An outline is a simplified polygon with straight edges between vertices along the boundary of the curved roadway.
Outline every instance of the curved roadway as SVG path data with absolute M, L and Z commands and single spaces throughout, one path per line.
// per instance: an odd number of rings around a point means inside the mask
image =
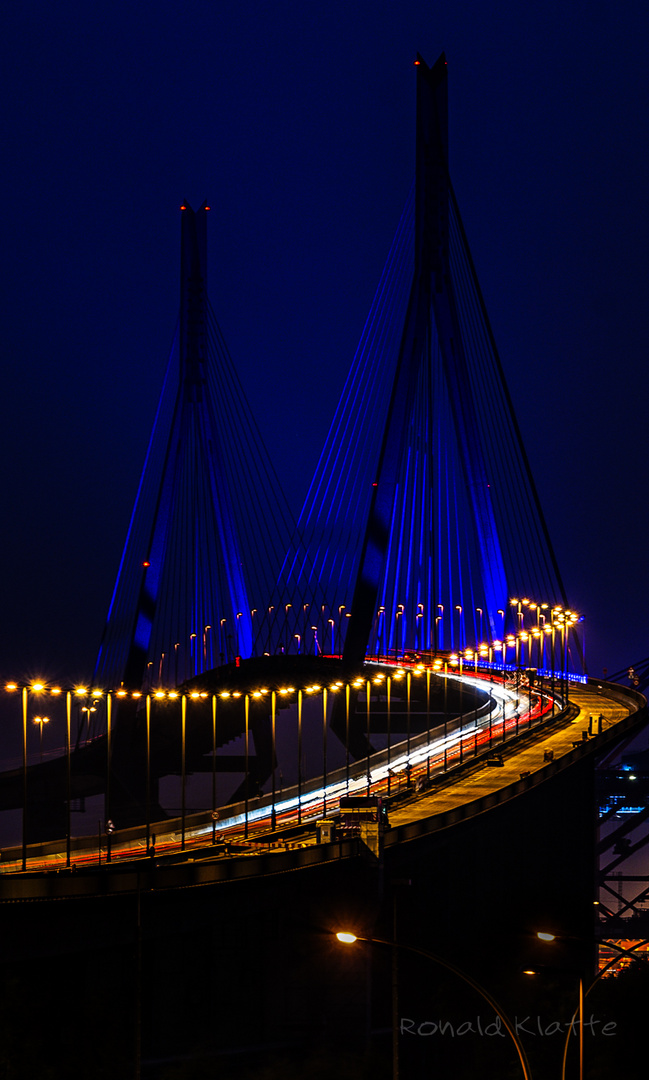
M 404 745 L 393 747 L 389 776 L 385 750 L 373 756 L 370 763 L 371 792 L 386 795 L 390 785 L 390 826 L 384 837 L 386 848 L 441 829 L 523 792 L 584 755 L 597 751 L 646 718 L 646 700 L 634 691 L 603 683 L 571 684 L 569 707 L 553 718 L 549 696 L 532 698 L 532 718 L 526 713 L 517 714 L 514 694 L 501 685 L 477 678 L 482 687 L 490 686 L 495 707 L 481 715 L 474 713 L 431 733 L 430 744 L 425 733 L 412 739 L 408 756 Z M 106 854 L 91 838 L 73 842 L 72 867 L 66 868 L 65 841 L 30 848 L 27 874 L 23 871 L 18 851 L 4 852 L 0 868 L 0 899 L 89 894 L 96 886 L 98 870 L 114 879 L 122 871 L 122 886 L 114 881 L 115 891 L 135 888 L 143 872 L 160 878 L 158 887 L 174 887 L 181 867 L 172 864 L 190 864 L 194 884 L 294 868 L 331 857 L 338 858 L 359 853 L 359 840 L 317 845 L 314 821 L 336 808 L 341 794 L 367 793 L 367 775 L 362 762 L 356 762 L 349 778 L 343 769 L 330 777 L 326 790 L 316 784 L 303 793 L 299 817 L 296 795 L 290 793 L 275 804 L 275 830 L 271 826 L 271 808 L 267 799 L 249 809 L 247 840 L 243 807 L 222 808 L 231 815 L 213 824 L 208 813 L 187 818 L 183 850 L 180 822 L 155 823 L 156 857 L 147 856 L 142 827 L 123 834 L 113 848 L 110 868 L 105 866 Z M 601 715 L 601 733 L 589 735 L 589 730 L 596 730 Z M 165 886 L 165 868 L 174 871 Z

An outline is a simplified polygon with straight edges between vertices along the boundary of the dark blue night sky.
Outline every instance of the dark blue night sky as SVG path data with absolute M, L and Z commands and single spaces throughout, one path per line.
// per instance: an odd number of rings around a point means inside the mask
M 25 0 L 5 10 L 0 47 L 2 90 L 2 417 L 3 507 L 0 666 L 3 676 L 88 677 L 96 654 L 178 314 L 179 203 L 211 202 L 209 294 L 260 426 L 295 509 L 299 508 L 351 361 L 412 179 L 414 164 L 414 57 L 418 50 L 430 64 L 445 49 L 449 66 L 451 172 L 485 298 L 571 603 L 586 616 L 586 656 L 593 675 L 648 656 L 649 573 L 645 535 L 649 315 L 647 277 L 649 161 L 646 62 L 649 14 L 644 3 L 554 2 L 508 3 L 335 0 L 319 5 L 279 0 L 78 3 Z

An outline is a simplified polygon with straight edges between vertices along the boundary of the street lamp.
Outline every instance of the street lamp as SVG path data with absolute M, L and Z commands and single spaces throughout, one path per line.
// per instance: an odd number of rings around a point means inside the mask
M 236 615 L 235 633 L 236 647 L 236 654 L 238 658 L 241 654 L 240 653 L 240 640 L 239 621 L 242 616 L 243 612 L 237 612 Z
M 435 632 L 434 649 L 435 655 L 443 646 L 443 628 L 444 606 L 445 605 L 437 603 L 437 607 L 440 614 L 435 619 Z M 442 623 L 441 627 L 438 625 Z
M 342 635 L 343 617 L 343 613 L 345 610 L 345 605 L 339 605 L 338 609 L 339 621 L 338 637 L 339 645 L 339 654 L 342 655 Z
M 338 941 L 346 945 L 353 945 L 358 941 L 387 946 L 393 950 L 400 950 L 423 957 L 439 965 L 457 976 L 481 996 L 497 1014 L 513 1042 L 517 1053 L 525 1080 L 531 1080 L 531 1074 L 525 1051 L 519 1039 L 514 1026 L 495 999 L 475 980 L 453 964 L 431 952 L 393 940 L 363 937 L 348 931 L 339 931 L 334 934 Z M 398 1047 L 396 1025 L 396 1011 L 393 1006 L 393 1077 L 398 1077 Z M 396 991 L 396 978 L 392 985 Z
M 562 1066 L 562 1080 L 565 1080 L 565 1076 L 569 1041 L 569 1037 L 574 1028 L 575 1020 L 578 1016 L 579 1047 L 579 1079 L 583 1080 L 584 1054 L 583 1031 L 584 1001 L 584 990 L 583 975 L 581 970 L 579 970 L 579 991 L 578 1004 L 577 1008 L 573 1014 L 570 1025 L 568 1026 Z M 556 935 L 550 932 L 538 931 L 535 936 L 541 941 L 549 944 L 556 941 Z
M 377 658 L 380 662 L 381 656 L 385 653 L 387 658 L 387 648 L 385 644 L 386 623 L 385 610 L 385 606 L 379 606 L 377 614 Z
M 395 659 L 398 660 L 400 653 L 400 636 L 403 640 L 403 630 L 399 620 L 403 616 L 404 610 L 404 605 L 398 605 L 398 608 L 395 614 Z M 401 644 L 404 643 L 402 639 Z
M 47 717 L 36 716 L 33 719 L 34 724 L 39 724 L 40 757 L 40 761 L 42 762 L 43 754 L 43 725 L 49 722 L 49 718 Z
M 601 968 L 588 987 L 584 990 L 584 981 L 582 971 L 579 971 L 579 992 L 578 1005 L 572 1015 L 570 1023 L 567 1027 L 563 1056 L 561 1078 L 565 1080 L 567 1060 L 570 1036 L 574 1030 L 575 1020 L 578 1024 L 579 1036 L 579 1078 L 583 1080 L 584 1072 L 584 1043 L 583 1039 L 584 1017 L 584 1002 L 586 997 L 606 972 L 619 961 L 619 956 L 615 955 L 605 966 Z M 557 940 L 557 936 L 549 932 L 540 931 L 535 935 L 539 940 L 547 943 L 551 943 Z M 633 953 L 635 949 L 647 942 L 643 941 L 629 950 L 619 950 L 625 953 Z M 533 971 L 528 971 L 527 974 L 537 974 Z
M 83 706 L 80 711 L 87 714 L 88 728 L 86 738 L 86 744 L 90 735 L 91 713 L 96 712 L 96 707 L 92 706 Z

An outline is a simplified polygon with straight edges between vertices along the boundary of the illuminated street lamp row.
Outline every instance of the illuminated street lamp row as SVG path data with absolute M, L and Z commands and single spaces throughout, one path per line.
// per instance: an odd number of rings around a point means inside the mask
M 26 689 L 34 693 L 48 693 L 54 696 L 64 693 L 70 693 L 75 696 L 98 700 L 107 692 L 118 698 L 126 698 L 137 699 L 149 696 L 155 700 L 169 699 L 174 700 L 184 696 L 192 700 L 203 699 L 214 696 L 224 699 L 241 697 L 246 694 L 258 698 L 272 692 L 268 687 L 261 687 L 254 690 L 242 691 L 221 690 L 212 695 L 207 691 L 188 691 L 156 689 L 148 694 L 142 691 L 132 691 L 121 688 L 109 691 L 83 686 L 64 688 L 57 686 L 49 686 L 40 681 L 21 683 L 12 681 L 5 684 L 5 690 L 11 692 Z M 302 691 L 308 693 L 318 692 L 324 689 L 335 692 L 347 685 L 340 680 L 325 686 L 314 684 L 302 687 Z M 388 677 L 398 681 L 406 676 L 406 669 L 398 668 L 390 677 L 378 672 L 371 680 L 375 684 L 381 683 Z M 369 681 L 367 675 L 359 675 L 355 678 L 349 680 L 349 685 L 358 688 L 365 685 Z M 280 687 L 273 691 L 283 696 L 296 692 L 296 686 Z M 424 673 L 427 668 L 421 663 L 412 668 L 412 673 L 419 675 Z M 432 666 L 437 671 L 442 665 L 442 660 L 436 660 Z
M 493 652 L 506 652 L 507 648 L 517 648 L 519 642 L 539 641 L 543 636 L 553 634 L 558 630 L 564 635 L 582 619 L 576 612 L 555 607 L 551 612 L 551 621 L 527 630 L 521 629 L 489 644 L 483 642 L 474 648 L 468 647 L 460 652 L 450 653 L 446 660 L 438 657 L 428 666 L 420 662 L 408 669 L 411 674 L 420 675 L 427 671 L 440 672 L 442 667 L 448 664 L 455 666 L 465 661 L 490 660 Z M 80 697 L 98 700 L 106 693 L 112 693 L 117 699 L 150 697 L 155 700 L 175 700 L 184 696 L 192 700 L 210 697 L 209 691 L 151 690 L 148 695 L 145 691 L 120 689 L 109 691 L 81 686 L 65 688 L 58 686 L 49 686 L 40 681 L 21 683 L 10 681 L 5 684 L 5 691 L 14 692 L 25 689 L 38 694 L 45 693 L 55 696 L 67 693 Z M 271 692 L 266 686 L 250 691 L 220 691 L 213 695 L 223 699 L 243 697 L 246 693 L 255 699 Z M 343 682 L 337 681 L 324 688 L 318 684 L 302 687 L 302 692 L 313 693 L 325 689 L 335 692 L 345 686 Z M 370 680 L 377 684 L 389 677 L 397 681 L 405 677 L 407 671 L 401 666 L 390 676 L 379 673 Z M 367 675 L 360 675 L 348 681 L 350 685 L 357 689 L 369 681 Z M 283 696 L 296 692 L 296 687 L 279 687 L 275 692 Z M 530 601 L 511 600 L 512 605 L 528 604 L 540 608 L 548 605 L 532 605 Z

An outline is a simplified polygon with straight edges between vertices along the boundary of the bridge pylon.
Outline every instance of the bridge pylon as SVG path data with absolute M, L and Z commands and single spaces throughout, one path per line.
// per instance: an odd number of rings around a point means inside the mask
M 397 658 L 409 652 L 433 653 L 502 640 L 507 629 L 515 629 L 509 608 L 513 597 L 568 607 L 565 593 L 500 362 L 450 178 L 448 155 L 447 63 L 443 54 L 431 68 L 419 56 L 416 63 L 417 114 L 415 183 L 401 221 L 287 557 L 274 598 L 274 611 L 288 611 L 286 641 L 291 649 L 318 651 L 324 641 L 353 664 L 368 654 Z

